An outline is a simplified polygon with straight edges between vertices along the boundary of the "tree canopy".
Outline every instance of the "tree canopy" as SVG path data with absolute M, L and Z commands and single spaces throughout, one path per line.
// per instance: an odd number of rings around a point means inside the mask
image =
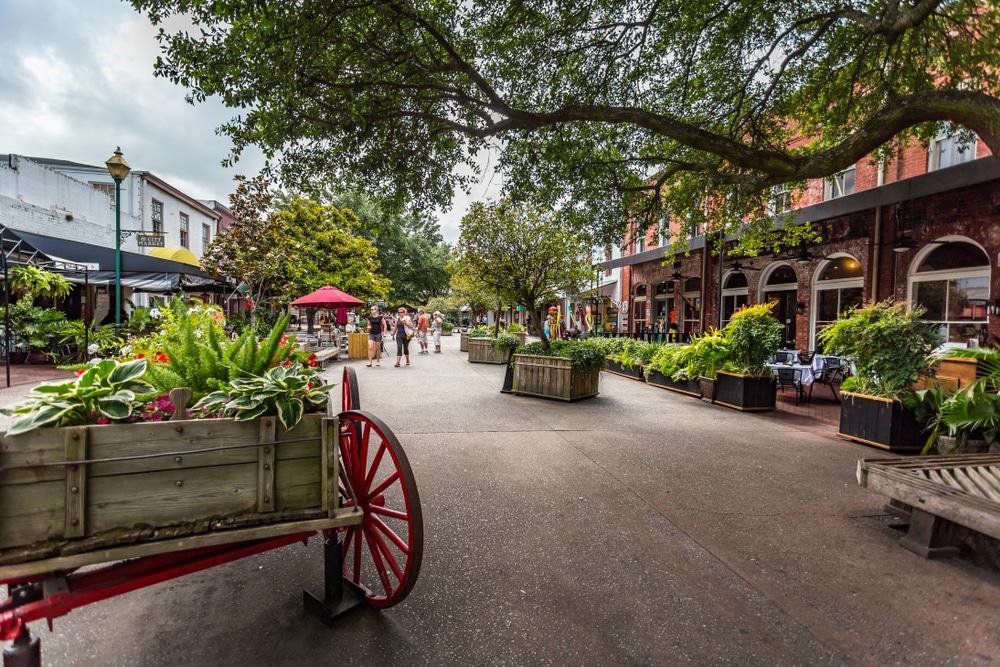
M 456 274 L 473 279 L 500 304 L 511 303 L 523 304 L 533 315 L 533 324 L 544 345 L 549 346 L 542 327 L 543 318 L 541 309 L 545 301 L 557 298 L 561 292 L 577 292 L 592 278 L 590 255 L 590 239 L 570 229 L 556 212 L 525 205 L 513 205 L 509 203 L 489 204 L 476 202 L 462 220 L 460 226 L 460 239 L 457 247 Z
M 275 0 L 131 0 L 157 24 L 182 12 L 197 29 L 160 33 L 164 50 L 155 71 L 187 88 L 192 101 L 216 95 L 240 113 L 222 128 L 234 141 L 234 154 L 256 144 L 285 169 L 284 178 L 306 180 L 319 174 L 418 206 L 448 206 L 453 190 L 474 178 L 454 169 L 461 162 L 476 168 L 475 154 L 489 145 L 498 149 L 509 195 L 561 207 L 568 218 L 603 241 L 618 240 L 629 215 L 651 224 L 667 215 L 690 232 L 704 221 L 691 212 L 706 211 L 709 224 L 731 226 L 765 212 L 772 186 L 828 176 L 896 142 L 927 138 L 947 122 L 974 133 L 1000 154 L 1000 80 L 996 70 L 1000 33 L 1000 4 L 978 0 L 586 0 L 571 3 L 444 0 L 440 2 L 312 0 L 290 3 Z

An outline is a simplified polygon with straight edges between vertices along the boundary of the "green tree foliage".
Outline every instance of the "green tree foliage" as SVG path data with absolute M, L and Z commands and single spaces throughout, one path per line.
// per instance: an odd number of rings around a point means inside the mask
M 10 286 L 12 290 L 32 297 L 36 297 L 56 299 L 68 296 L 73 288 L 72 284 L 61 275 L 35 266 L 27 265 L 13 268 L 10 272 Z
M 514 302 L 525 305 L 534 315 L 534 327 L 544 346 L 549 346 L 542 327 L 543 318 L 541 308 L 545 300 L 556 298 L 561 291 L 578 291 L 591 277 L 589 256 L 590 244 L 587 238 L 569 229 L 556 213 L 522 205 L 475 203 L 461 222 L 456 264 L 459 274 L 476 280 L 502 304 Z
M 422 214 L 401 214 L 391 207 L 355 190 L 327 196 L 335 206 L 353 211 L 360 221 L 356 233 L 377 246 L 380 271 L 391 285 L 386 298 L 392 304 L 420 304 L 447 292 L 449 277 L 446 268 L 450 255 L 450 248 L 441 235 L 439 225 L 434 219 Z
M 280 303 L 287 303 L 326 285 L 332 285 L 362 300 L 372 300 L 386 296 L 390 282 L 381 272 L 376 248 L 372 241 L 357 234 L 360 222 L 351 210 L 321 204 L 313 200 L 296 197 L 281 203 L 268 219 L 282 237 L 285 253 L 281 261 L 274 267 L 281 277 L 272 288 Z
M 424 3 L 329 0 L 290 3 L 278 0 L 132 0 L 132 4 L 164 29 L 157 73 L 187 88 L 192 101 L 217 96 L 240 113 L 221 129 L 232 138 L 235 154 L 259 144 L 270 158 L 280 154 L 285 180 L 303 183 L 319 175 L 421 207 L 447 206 L 456 186 L 467 186 L 480 176 L 475 157 L 483 149 L 498 148 L 509 192 L 528 199 L 562 205 L 574 223 L 591 228 L 599 241 L 619 241 L 629 211 L 652 225 L 666 214 L 692 232 L 706 208 L 711 228 L 736 228 L 745 217 L 763 216 L 773 186 L 832 175 L 879 149 L 889 152 L 908 139 L 925 140 L 945 122 L 977 133 L 996 155 L 1000 152 L 1000 80 L 996 71 L 1000 32 L 1000 4 L 978 0 L 896 0 L 780 2 L 776 0 L 583 0 L 572 3 L 459 1 Z M 771 224 L 763 221 L 744 230 L 747 248 L 759 247 Z M 180 14 L 198 29 L 166 27 Z

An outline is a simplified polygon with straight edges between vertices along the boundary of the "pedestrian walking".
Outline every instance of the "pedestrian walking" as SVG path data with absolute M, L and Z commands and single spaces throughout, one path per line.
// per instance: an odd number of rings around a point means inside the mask
M 406 361 L 406 366 L 410 366 L 409 343 L 413 337 L 415 329 L 412 319 L 407 313 L 406 309 L 402 307 L 398 311 L 398 316 L 395 321 L 393 332 L 397 347 L 397 355 L 395 367 L 400 367 L 401 358 L 405 355 Z
M 433 318 L 434 331 L 433 336 L 435 347 L 435 353 L 441 353 L 441 338 L 443 326 L 443 315 L 438 311 L 434 311 Z
M 378 306 L 372 306 L 370 311 L 369 326 L 369 342 L 368 367 L 372 367 L 373 359 L 376 366 L 380 366 L 383 337 L 388 330 L 388 325 L 385 316 L 380 313 Z
M 428 354 L 428 328 L 430 319 L 423 309 L 418 309 L 417 326 L 417 337 L 420 349 L 419 354 Z

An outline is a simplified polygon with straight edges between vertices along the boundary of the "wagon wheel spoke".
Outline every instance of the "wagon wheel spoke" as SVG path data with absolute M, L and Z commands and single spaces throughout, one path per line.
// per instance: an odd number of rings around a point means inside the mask
M 397 438 L 379 418 L 355 409 L 339 414 L 343 426 L 340 449 L 342 467 L 341 494 L 346 496 L 344 505 L 359 508 L 363 515 L 360 525 L 350 526 L 343 544 L 344 576 L 365 591 L 369 603 L 376 607 L 387 607 L 397 603 L 408 595 L 415 583 L 422 559 L 422 513 L 411 468 Z

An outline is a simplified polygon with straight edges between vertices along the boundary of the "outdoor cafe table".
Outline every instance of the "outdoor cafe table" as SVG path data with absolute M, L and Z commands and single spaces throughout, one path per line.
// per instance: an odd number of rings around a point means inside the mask
M 781 369 L 792 369 L 800 371 L 800 379 L 802 386 L 809 386 L 815 381 L 815 374 L 813 366 L 808 364 L 794 363 L 770 363 L 765 365 L 770 369 L 774 371 Z

